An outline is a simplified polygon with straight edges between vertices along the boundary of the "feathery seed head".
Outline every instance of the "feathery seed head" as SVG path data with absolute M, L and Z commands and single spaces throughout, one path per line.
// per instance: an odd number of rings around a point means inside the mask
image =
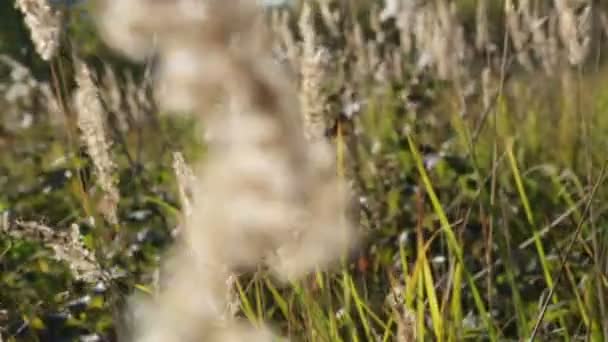
M 225 310 L 231 302 L 226 281 L 233 273 L 266 265 L 281 279 L 295 278 L 333 261 L 351 246 L 350 227 L 343 214 L 345 208 L 344 189 L 336 175 L 331 149 L 322 139 L 310 144 L 306 143 L 298 111 L 298 99 L 294 85 L 280 65 L 274 61 L 267 28 L 261 26 L 260 13 L 254 1 L 202 1 L 206 15 L 183 19 L 183 1 L 126 0 L 130 5 L 139 4 L 136 15 L 106 7 L 106 12 L 124 16 L 118 22 L 102 15 L 101 25 L 110 32 L 107 38 L 131 33 L 133 37 L 119 38 L 110 43 L 120 45 L 131 39 L 137 40 L 130 54 L 141 54 L 140 43 L 154 35 L 160 63 L 158 72 L 160 100 L 166 107 L 196 112 L 213 138 L 209 142 L 206 162 L 195 177 L 191 215 L 187 215 L 180 246 L 167 262 L 174 266 L 169 275 L 172 286 L 159 293 L 154 316 L 141 317 L 139 341 L 196 340 L 201 332 L 207 331 L 207 340 L 222 341 L 241 337 L 225 336 L 239 330 L 232 320 L 225 321 Z M 305 63 L 302 67 L 308 114 L 322 116 L 322 107 L 317 108 L 312 101 L 322 99 L 319 90 L 313 88 L 320 84 L 318 51 L 308 18 L 303 17 L 302 24 L 306 34 L 303 50 Z M 147 16 L 162 11 L 161 21 Z M 193 297 L 184 303 L 182 293 L 190 293 Z M 269 336 L 261 332 L 262 340 L 268 340 Z
M 102 213 L 111 224 L 118 224 L 117 211 L 117 206 L 120 196 L 114 180 L 114 175 L 115 165 L 111 158 L 110 151 L 111 144 L 107 139 L 104 124 L 104 113 L 97 87 L 94 82 L 92 72 L 84 62 L 79 61 L 75 62 L 77 89 L 74 96 L 74 106 L 77 112 L 78 126 L 81 132 L 81 138 L 93 163 L 95 171 L 97 184 L 103 192 L 102 204 L 103 203 Z
M 60 39 L 62 24 L 63 14 L 61 10 L 52 7 L 47 0 L 16 0 L 16 7 L 23 13 L 25 22 L 30 31 L 31 37 L 37 52 L 43 60 L 48 61 L 52 59 L 56 54 L 60 44 Z

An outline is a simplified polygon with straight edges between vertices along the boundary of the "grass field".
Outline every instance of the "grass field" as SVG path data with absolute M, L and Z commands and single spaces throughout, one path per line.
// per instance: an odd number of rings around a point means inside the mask
M 579 341 L 608 341 L 608 187 L 608 71 L 603 55 L 608 34 L 606 5 L 591 1 L 450 1 L 412 2 L 317 1 L 266 10 L 267 31 L 229 6 L 216 5 L 219 15 L 201 23 L 162 1 L 124 0 L 127 4 L 141 3 L 141 15 L 113 10 L 111 2 L 84 3 L 45 14 L 61 17 L 61 34 L 47 61 L 20 60 L 17 54 L 0 58 L 0 341 L 154 341 L 239 341 L 258 338 L 224 334 L 218 325 L 244 323 L 238 329 L 267 327 L 276 335 L 296 341 Z M 296 225 L 289 209 L 300 204 L 312 218 L 302 218 L 302 247 L 273 225 Z M 291 278 L 261 246 L 297 253 Z M 200 254 L 228 266 L 228 282 L 201 271 Z M 226 317 L 208 317 L 214 309 L 200 308 L 206 297 L 226 292 L 217 305 L 231 305 Z M 314 138 L 331 148 L 332 163 L 315 154 Z M 200 64 L 171 53 L 176 46 L 197 53 Z M 120 25 L 140 24 L 133 37 L 119 36 Z M 346 209 L 331 201 L 344 189 L 350 198 Z M 133 56 L 153 48 L 156 52 L 133 63 L 120 56 Z M 351 233 L 344 233 L 341 211 L 347 211 Z M 144 19 L 162 9 L 165 22 Z M 154 47 L 141 36 L 159 31 Z M 234 117 L 232 104 L 250 114 Z M 290 107 L 299 117 L 278 113 Z M 101 18 L 97 29 L 89 17 Z M 292 95 L 284 79 L 298 92 Z

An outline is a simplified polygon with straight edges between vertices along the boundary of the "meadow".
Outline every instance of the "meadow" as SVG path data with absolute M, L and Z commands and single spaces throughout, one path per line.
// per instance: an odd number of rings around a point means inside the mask
M 305 0 L 259 6 L 248 0 L 116 0 L 80 1 L 10 0 L 0 6 L 0 341 L 552 341 L 608 341 L 608 67 L 604 53 L 608 40 L 608 5 L 594 0 L 385 0 Z

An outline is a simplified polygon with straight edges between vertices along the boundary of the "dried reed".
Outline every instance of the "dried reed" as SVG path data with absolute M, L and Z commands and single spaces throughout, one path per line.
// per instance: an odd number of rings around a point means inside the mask
M 52 7 L 47 0 L 17 0 L 16 5 L 23 14 L 25 22 L 31 33 L 31 38 L 38 53 L 44 61 L 50 61 L 56 54 L 59 47 L 62 24 L 63 14 L 61 10 Z
M 118 224 L 117 207 L 120 196 L 116 184 L 114 177 L 115 165 L 110 154 L 110 143 L 106 137 L 104 122 L 105 114 L 99 96 L 97 87 L 93 80 L 92 72 L 84 62 L 78 61 L 75 63 L 76 73 L 76 80 L 78 87 L 74 95 L 74 104 L 77 114 L 78 123 L 81 133 L 81 138 L 93 163 L 96 177 L 96 183 L 103 192 L 100 209 L 105 218 L 112 224 Z
M 186 163 L 181 152 L 173 152 L 173 167 L 177 182 L 181 205 L 182 205 L 182 211 L 185 216 L 190 216 L 192 213 L 192 192 L 193 187 L 196 182 L 196 178 L 192 170 Z
M 314 23 L 312 20 L 312 10 L 309 3 L 305 2 L 301 11 L 299 25 L 300 31 L 303 37 L 302 42 L 300 62 L 300 69 L 301 85 L 299 93 L 300 97 L 301 112 L 304 125 L 304 130 L 306 137 L 310 140 L 317 140 L 323 137 L 326 130 L 326 126 L 324 113 L 326 104 L 323 88 L 324 74 L 324 67 L 322 61 L 322 51 L 319 47 L 316 37 Z
M 93 254 L 82 242 L 78 224 L 71 225 L 69 231 L 57 230 L 36 222 L 25 222 L 19 221 L 8 227 L 6 233 L 13 238 L 22 239 L 28 239 L 32 241 L 36 241 L 53 250 L 53 257 L 57 260 L 64 262 L 69 266 L 75 278 L 81 280 L 92 283 L 103 279 L 103 273 Z
M 296 91 L 282 67 L 273 60 L 270 36 L 257 7 L 251 1 L 186 1 L 168 2 L 129 0 L 118 3 L 108 1 L 101 16 L 101 27 L 110 44 L 125 49 L 124 41 L 133 42 L 129 54 L 135 56 L 145 54 L 153 35 L 160 59 L 158 96 L 162 104 L 169 108 L 195 111 L 203 121 L 211 137 L 205 167 L 197 174 L 192 213 L 187 219 L 183 236 L 183 245 L 168 259 L 171 286 L 160 292 L 154 315 L 140 319 L 138 339 L 144 341 L 197 340 L 204 332 L 209 340 L 224 340 L 224 333 L 234 334 L 235 323 L 222 323 L 229 296 L 226 280 L 234 272 L 254 269 L 264 263 L 281 279 L 295 279 L 333 260 L 347 250 L 353 239 L 343 214 L 346 201 L 336 174 L 330 148 L 324 142 L 307 145 L 299 120 Z M 308 41 L 308 57 L 315 58 L 314 43 Z M 182 300 L 184 292 L 192 296 L 186 301 Z M 268 335 L 262 332 L 261 340 L 268 340 Z M 162 14 L 163 21 L 152 19 Z M 122 11 L 130 7 L 137 11 Z
M 30 70 L 24 65 L 11 57 L 4 55 L 0 55 L 0 64 L 8 67 L 10 76 L 7 82 L 0 83 L 0 102 L 4 108 L 3 113 L 5 116 L 4 124 L 9 126 L 13 123 L 17 123 L 21 126 L 28 126 L 22 123 L 27 122 L 26 117 L 32 115 L 34 119 L 43 117 L 42 112 L 46 115 L 45 119 L 49 120 L 50 124 L 58 124 L 62 122 L 63 118 L 60 114 L 59 104 L 52 91 L 50 85 L 46 82 L 36 79 Z

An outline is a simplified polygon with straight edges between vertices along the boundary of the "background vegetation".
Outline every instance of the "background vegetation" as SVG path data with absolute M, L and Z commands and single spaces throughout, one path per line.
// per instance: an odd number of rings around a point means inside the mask
M 236 287 L 240 300 L 239 314 L 255 323 L 264 321 L 295 340 L 344 341 L 400 341 L 419 340 L 515 340 L 535 335 L 538 340 L 608 340 L 608 220 L 605 212 L 608 194 L 605 184 L 608 126 L 608 80 L 602 52 L 607 38 L 600 24 L 604 4 L 596 4 L 597 21 L 591 51 L 585 63 L 561 63 L 547 73 L 537 55 L 529 68 L 522 61 L 505 22 L 505 1 L 495 1 L 487 8 L 492 46 L 476 51 L 466 64 L 467 78 L 440 77 L 433 67 L 417 67 L 421 60 L 405 53 L 398 69 L 382 64 L 400 43 L 395 20 L 375 21 L 383 7 L 362 0 L 332 5 L 344 17 L 334 33 L 324 20 L 321 7 L 315 6 L 315 22 L 320 42 L 330 56 L 322 89 L 327 99 L 328 137 L 336 146 L 342 169 L 357 193 L 357 216 L 364 239 L 357 251 L 331 272 L 319 272 L 303 282 L 283 287 L 261 270 L 240 276 Z M 0 336 L 6 340 L 83 341 L 113 341 L 130 322 L 124 308 L 131 295 L 153 296 L 160 259 L 172 239 L 172 232 L 180 222 L 179 198 L 172 166 L 172 151 L 182 151 L 190 163 L 204 157 L 204 143 L 198 139 L 198 126 L 185 116 L 163 116 L 155 106 L 150 85 L 149 64 L 143 68 L 130 65 L 103 46 L 90 19 L 89 3 L 70 7 L 60 54 L 49 64 L 38 59 L 20 14 L 10 1 L 0 2 L 0 54 L 25 65 L 31 74 L 18 78 L 9 62 L 0 65 L 0 216 Z M 109 110 L 106 119 L 120 194 L 117 226 L 103 220 L 103 199 L 96 190 L 91 160 L 82 145 L 70 111 L 53 111 L 42 96 L 39 84 L 47 84 L 53 96 L 66 103 L 73 87 L 71 64 L 76 53 L 97 68 L 101 97 L 107 107 L 113 90 L 119 91 L 121 113 Z M 61 232 L 78 223 L 84 245 L 113 277 L 92 282 L 75 278 L 67 263 L 56 260 L 52 247 L 36 236 L 8 233 L 16 229 L 26 231 L 32 222 Z M 478 1 L 452 1 L 466 41 L 474 41 Z M 300 39 L 295 8 L 286 26 Z M 9 91 L 21 83 L 29 92 L 13 101 Z M 106 83 L 111 72 L 116 75 L 116 83 Z

